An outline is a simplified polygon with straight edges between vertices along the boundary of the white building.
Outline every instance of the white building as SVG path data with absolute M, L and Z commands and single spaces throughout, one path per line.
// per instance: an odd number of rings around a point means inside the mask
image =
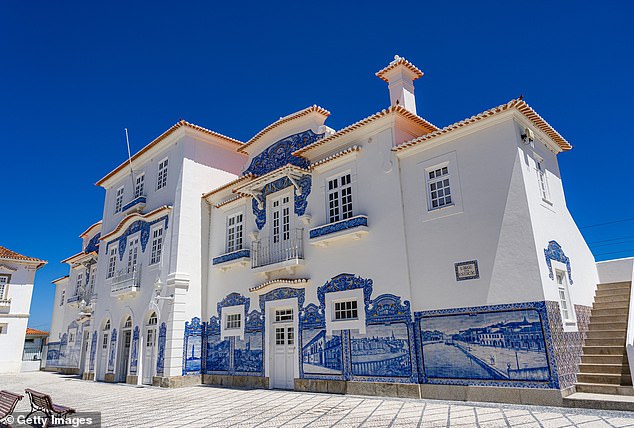
M 42 260 L 25 256 L 0 246 L 0 374 L 21 372 L 22 360 L 33 289 L 35 274 L 38 269 L 47 263 Z
M 571 149 L 570 144 L 520 98 L 440 129 L 417 114 L 413 82 L 424 74 L 407 60 L 398 57 L 376 75 L 388 83 L 391 106 L 338 131 L 324 125 L 330 112 L 316 105 L 278 119 L 244 144 L 182 120 L 132 157 L 132 174 L 126 162 L 97 183 L 107 190 L 94 285 L 97 295 L 90 319 L 90 351 L 83 356 L 85 378 L 176 386 L 195 382 L 354 393 L 386 393 L 414 397 L 481 399 L 513 396 L 512 401 L 557 403 L 574 386 L 598 277 L 595 261 L 566 206 L 556 155 Z M 72 316 L 55 327 L 69 336 Z M 483 331 L 496 331 L 496 340 L 479 341 Z

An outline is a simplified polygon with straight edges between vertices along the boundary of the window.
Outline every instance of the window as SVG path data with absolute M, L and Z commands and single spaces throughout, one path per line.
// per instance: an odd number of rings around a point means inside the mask
M 135 181 L 135 190 L 134 194 L 135 198 L 137 198 L 144 195 L 144 174 L 139 174 L 141 175 L 138 175 Z
M 77 276 L 75 291 L 75 295 L 79 295 L 81 288 L 82 290 L 83 280 L 83 272 L 79 272 Z
M 285 329 L 283 328 L 276 328 L 275 341 L 276 339 L 276 345 L 284 345 L 285 343 L 284 337 L 285 335 Z
M 90 294 L 94 291 L 94 287 L 96 271 L 96 267 L 92 267 L 90 271 L 90 279 L 88 291 L 88 294 Z
M 131 328 L 132 326 L 132 318 L 130 317 L 128 317 L 124 325 L 124 328 Z
M 130 238 L 128 242 L 128 256 L 127 273 L 129 274 L 137 271 L 139 239 L 137 235 L 136 237 Z
M 0 334 L 7 334 L 7 330 L 8 324 L 6 323 L 1 323 L 0 326 Z
M 104 326 L 104 331 L 110 330 L 111 326 L 109 319 Z
M 154 229 L 152 233 L 152 240 L 151 255 L 150 264 L 154 264 L 160 262 L 161 258 L 163 239 L 163 229 L 161 226 L 160 228 Z
M 284 197 L 274 200 L 272 204 L 272 239 L 273 243 L 278 243 L 281 241 L 288 241 L 290 238 L 290 196 L 284 196 Z
M 146 345 L 148 347 L 153 347 L 155 344 L 155 330 L 153 329 L 149 329 L 147 330 Z
M 121 187 L 116 190 L 115 204 L 115 213 L 117 213 L 121 212 L 123 204 L 124 188 L 125 187 Z
M 330 223 L 351 218 L 353 215 L 352 196 L 351 174 L 348 173 L 339 177 L 329 180 L 327 186 L 328 208 L 328 217 Z
M 560 307 L 561 314 L 563 322 L 567 324 L 575 323 L 571 307 L 567 281 L 565 272 L 557 270 L 556 273 L 556 279 L 558 288 Z
M 102 344 L 102 349 L 107 349 L 108 341 L 108 336 L 107 332 L 105 332 L 103 333 Z
M 148 321 L 148 325 L 152 326 L 153 325 L 157 325 L 158 320 L 157 317 L 156 313 L 152 313 Z
M 452 200 L 450 186 L 450 177 L 448 169 L 448 166 L 445 166 L 427 171 L 427 182 L 429 206 L 429 211 L 447 206 L 452 205 Z
M 228 329 L 237 329 L 241 328 L 241 314 L 237 313 L 239 314 L 228 314 L 226 317 L 226 321 L 225 328 Z
M 70 333 L 69 331 L 68 342 L 70 344 L 75 342 L 75 333 L 71 331 Z
M 117 247 L 113 246 L 110 250 L 108 262 L 107 278 L 111 278 L 114 276 L 115 272 L 116 265 L 117 251 Z
M 275 322 L 284 322 L 293 321 L 293 309 L 282 309 L 280 310 L 276 310 L 275 317 Z
M 346 301 L 334 302 L 334 320 L 344 320 L 357 319 L 358 315 L 357 300 L 348 300 Z
M 8 293 L 9 276 L 7 275 L 0 275 L 0 300 L 2 300 L 7 299 Z
M 242 249 L 243 241 L 243 214 L 241 213 L 230 216 L 227 220 L 227 233 L 226 252 L 228 253 L 236 251 Z
M 550 197 L 547 179 L 546 172 L 543 159 L 536 157 L 535 161 L 536 163 L 536 170 L 538 178 L 538 182 L 541 196 L 544 201 L 550 201 Z
M 168 159 L 165 159 L 159 163 L 158 167 L 157 186 L 156 185 L 157 190 L 159 190 L 165 187 L 167 183 L 168 165 Z
M 61 291 L 61 295 L 60 304 L 58 305 L 62 306 L 64 305 L 65 299 L 65 289 Z

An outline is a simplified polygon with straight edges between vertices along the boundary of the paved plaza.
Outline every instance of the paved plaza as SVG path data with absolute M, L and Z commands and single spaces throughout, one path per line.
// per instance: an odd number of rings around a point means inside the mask
M 334 395 L 274 390 L 245 390 L 198 386 L 176 389 L 164 389 L 82 381 L 74 377 L 42 372 L 14 375 L 0 375 L 0 389 L 23 393 L 27 387 L 50 394 L 56 403 L 73 407 L 79 411 L 102 411 L 103 426 L 116 427 L 330 427 L 524 427 L 634 427 L 634 413 L 493 404 Z M 29 411 L 28 397 L 19 402 L 18 411 Z

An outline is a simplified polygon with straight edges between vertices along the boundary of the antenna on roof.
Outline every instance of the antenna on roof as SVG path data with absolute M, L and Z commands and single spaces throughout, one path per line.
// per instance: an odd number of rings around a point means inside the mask
M 129 129 L 125 128 L 126 141 L 128 154 L 128 157 L 130 169 L 132 181 L 132 185 L 134 186 L 134 179 L 132 166 L 131 157 L 130 143 L 129 142 L 128 130 Z

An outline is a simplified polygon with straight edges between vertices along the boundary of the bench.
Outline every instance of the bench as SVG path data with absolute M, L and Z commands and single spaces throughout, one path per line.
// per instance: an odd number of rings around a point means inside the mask
M 75 413 L 76 411 L 69 407 L 54 404 L 50 396 L 46 394 L 30 389 L 25 390 L 30 399 L 31 407 L 31 411 L 27 416 L 29 416 L 36 412 L 41 412 L 46 415 L 47 419 L 43 427 L 49 427 L 49 422 L 53 423 L 53 417 L 63 417 Z
M 2 390 L 0 393 L 0 420 L 1 420 L 12 414 L 17 404 L 24 396 L 18 394 L 12 393 L 8 391 Z

